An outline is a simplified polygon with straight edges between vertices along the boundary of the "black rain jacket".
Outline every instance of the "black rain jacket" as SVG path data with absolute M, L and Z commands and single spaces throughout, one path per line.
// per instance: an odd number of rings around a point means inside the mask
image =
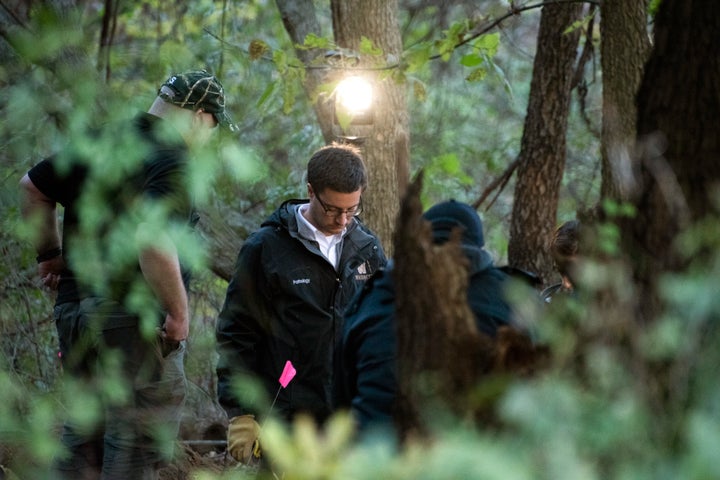
M 228 286 L 224 305 L 218 319 L 216 333 L 219 357 L 217 370 L 218 380 L 218 400 L 229 416 L 252 413 L 263 417 L 266 413 L 241 404 L 233 391 L 232 378 L 237 372 L 253 375 L 262 383 L 270 402 L 278 395 L 272 411 L 288 419 L 298 412 L 310 413 L 317 421 L 324 421 L 332 411 L 333 355 L 342 333 L 342 324 L 345 307 L 372 274 L 384 266 L 387 260 L 379 241 L 357 218 L 349 224 L 343 240 L 337 272 L 321 253 L 316 242 L 299 237 L 295 212 L 299 205 L 308 200 L 289 200 L 282 204 L 244 243 L 239 253 L 233 276 Z M 292 362 L 298 373 L 286 388 L 281 388 L 278 380 L 288 359 Z

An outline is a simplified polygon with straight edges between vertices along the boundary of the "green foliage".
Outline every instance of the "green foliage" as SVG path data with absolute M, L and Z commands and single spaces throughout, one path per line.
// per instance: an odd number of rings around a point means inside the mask
M 563 32 L 564 36 L 565 35 L 569 34 L 579 29 L 585 30 L 588 24 L 593 20 L 596 14 L 596 11 L 593 11 L 593 13 L 585 16 L 579 20 L 574 22 L 567 28 Z
M 635 207 L 631 203 L 625 202 L 619 202 L 607 198 L 603 200 L 601 205 L 607 217 L 612 219 L 624 217 L 631 218 L 635 217 L 637 214 Z
M 291 430 L 282 424 L 277 422 L 269 421 L 264 424 L 263 431 L 264 448 L 274 453 L 272 457 L 277 470 L 286 472 L 285 479 L 321 479 L 342 478 L 343 465 L 345 457 L 350 450 L 351 441 L 353 430 L 353 422 L 347 414 L 340 414 L 333 417 L 324 430 L 320 432 L 312 419 L 308 417 L 300 417 L 296 419 Z
M 449 29 L 444 32 L 444 38 L 435 41 L 435 47 L 443 61 L 448 61 L 454 52 L 458 45 L 466 40 L 466 35 L 470 32 L 472 25 L 470 21 L 464 19 L 452 24 Z
M 383 50 L 375 45 L 372 40 L 362 35 L 360 43 L 359 52 L 361 54 L 373 56 L 379 56 L 383 55 Z
M 492 59 L 498 51 L 499 43 L 499 34 L 496 33 L 482 35 L 472 44 L 473 52 L 462 57 L 460 63 L 464 66 L 472 69 L 466 78 L 467 82 L 475 82 L 483 80 L 487 74 L 487 65 L 493 66 Z
M 657 13 L 661 3 L 662 3 L 662 0 L 650 0 L 648 4 L 648 12 L 651 17 L 654 17 Z
M 261 40 L 252 40 L 248 48 L 248 52 L 252 60 L 258 60 L 270 50 L 270 48 L 268 44 Z
M 414 46 L 405 51 L 403 56 L 404 64 L 404 69 L 406 73 L 410 74 L 426 68 L 430 59 L 432 52 L 432 45 L 426 42 Z
M 426 167 L 426 178 L 430 179 L 431 188 L 439 188 L 448 191 L 457 191 L 463 188 L 467 188 L 473 184 L 473 179 L 462 170 L 462 165 L 459 157 L 454 153 L 448 153 L 439 156 L 431 160 Z
M 104 188 L 115 183 L 142 153 L 127 149 L 121 135 L 88 136 L 88 130 L 115 118 L 119 121 L 150 105 L 159 81 L 175 69 L 206 67 L 217 73 L 227 88 L 229 110 L 241 129 L 196 154 L 189 186 L 202 207 L 229 206 L 233 213 L 224 218 L 229 225 L 256 225 L 282 199 L 304 195 L 302 172 L 309 153 L 323 143 L 301 86 L 305 70 L 295 57 L 274 4 L 257 0 L 226 5 L 226 23 L 221 25 L 223 2 L 204 1 L 171 3 L 149 0 L 124 3 L 110 57 L 110 77 L 103 80 L 95 62 L 98 14 L 88 11 L 79 28 L 68 28 L 45 11 L 34 18 L 32 34 L 18 34 L 14 61 L 2 63 L 0 101 L 4 121 L 0 124 L 0 242 L 5 260 L 0 268 L 0 444 L 14 448 L 13 467 L 27 478 L 44 478 L 50 460 L 60 449 L 55 432 L 64 413 L 89 429 L 99 417 L 99 394 L 121 401 L 128 390 L 111 375 L 96 387 L 60 382 L 51 298 L 36 287 L 34 257 L 26 229 L 18 224 L 17 181 L 30 165 L 73 140 Z M 581 302 L 556 302 L 533 320 L 541 336 L 553 345 L 559 367 L 551 374 L 533 381 L 517 381 L 501 399 L 499 410 L 509 428 L 500 431 L 441 426 L 432 445 L 412 444 L 401 450 L 387 436 L 354 443 L 347 417 L 339 415 L 324 432 L 305 422 L 292 431 L 269 421 L 266 447 L 288 471 L 286 478 L 553 478 L 713 478 L 719 476 L 714 454 L 720 446 L 716 372 L 719 334 L 710 326 L 718 319 L 717 255 L 712 263 L 661 280 L 670 309 L 662 320 L 637 336 L 638 350 L 626 351 L 622 342 L 598 342 L 588 349 L 586 377 L 578 375 L 572 363 L 588 332 L 601 331 L 610 320 L 599 305 Z M 538 16 L 526 15 L 513 26 L 521 33 L 515 38 L 493 32 L 471 39 L 476 26 L 461 9 L 450 11 L 447 27 L 439 25 L 435 4 L 404 20 L 404 53 L 392 76 L 411 85 L 410 108 L 413 169 L 426 168 L 426 204 L 450 197 L 470 202 L 518 156 L 531 68 L 532 31 Z M 179 228 L 170 233 L 197 272 L 188 372 L 197 401 L 212 402 L 213 327 L 226 285 L 205 273 L 206 247 Z M 114 226 L 110 258 L 103 258 L 94 235 L 108 214 L 100 191 L 88 193 L 86 216 L 89 241 L 80 261 L 92 278 L 103 279 L 103 265 L 132 259 L 141 243 L 157 240 L 153 229 L 134 236 L 136 223 L 164 217 L 164 212 L 147 208 L 144 219 L 128 218 Z M 569 124 L 568 167 L 559 214 L 564 217 L 593 202 L 598 188 L 597 143 L 574 111 Z M 678 384 L 686 394 L 686 408 L 656 412 L 642 377 L 631 368 L 644 360 L 677 362 Z M 483 214 L 489 249 L 504 256 L 511 199 L 508 187 Z M 681 236 L 679 244 L 688 257 L 716 246 L 718 222 L 709 222 Z M 600 285 L 614 284 L 628 296 L 633 296 L 625 270 L 589 265 L 587 275 Z M 239 378 L 236 392 L 262 408 L 270 403 L 258 386 Z M 618 230 L 608 225 L 601 232 L 603 251 L 613 258 L 618 255 Z M 89 52 L 82 62 L 66 67 L 54 63 L 67 47 Z M 302 49 L 337 49 L 330 36 L 308 35 Z M 141 311 L 152 301 L 148 291 L 137 288 L 130 297 L 131 308 Z M 382 56 L 372 39 L 362 39 L 359 54 Z M 610 215 L 633 216 L 627 205 L 605 205 Z M 209 480 L 220 476 L 205 471 L 197 476 Z M 107 150 L 124 152 L 109 161 Z M 145 320 L 148 335 L 154 322 Z
M 331 39 L 327 37 L 320 37 L 313 33 L 309 33 L 305 38 L 303 44 L 300 48 L 311 49 L 320 49 L 325 50 L 334 48 L 338 48 Z

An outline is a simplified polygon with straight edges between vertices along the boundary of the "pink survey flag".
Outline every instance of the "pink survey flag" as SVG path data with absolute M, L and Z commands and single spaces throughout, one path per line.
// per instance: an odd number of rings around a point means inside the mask
M 286 388 L 289 383 L 294 377 L 296 374 L 296 370 L 289 359 L 285 365 L 282 373 L 279 379 L 279 383 L 281 384 L 283 388 Z

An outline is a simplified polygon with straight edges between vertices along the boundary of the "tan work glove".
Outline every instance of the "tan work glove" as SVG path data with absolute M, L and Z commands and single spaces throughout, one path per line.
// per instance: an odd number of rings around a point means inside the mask
M 260 458 L 261 454 L 259 440 L 260 426 L 254 419 L 254 415 L 242 415 L 231 418 L 229 422 L 227 434 L 227 451 L 238 461 L 244 464 L 248 464 L 251 460 Z

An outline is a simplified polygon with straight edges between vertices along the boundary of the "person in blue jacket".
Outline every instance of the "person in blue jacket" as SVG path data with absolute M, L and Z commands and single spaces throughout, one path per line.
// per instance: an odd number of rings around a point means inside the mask
M 397 338 L 395 330 L 395 295 L 393 261 L 386 268 L 373 276 L 347 309 L 339 355 L 339 370 L 335 394 L 338 407 L 349 408 L 361 433 L 367 433 L 375 429 L 383 431 L 393 431 L 394 411 L 398 385 L 396 372 Z M 484 248 L 484 237 L 481 219 L 471 206 L 454 200 L 449 200 L 435 205 L 423 214 L 423 218 L 431 223 L 434 244 L 446 243 L 454 227 L 462 230 L 461 246 L 470 263 L 467 298 L 479 331 L 493 338 L 502 325 L 516 325 L 511 308 L 504 298 L 504 290 L 511 277 L 495 265 L 490 254 Z

